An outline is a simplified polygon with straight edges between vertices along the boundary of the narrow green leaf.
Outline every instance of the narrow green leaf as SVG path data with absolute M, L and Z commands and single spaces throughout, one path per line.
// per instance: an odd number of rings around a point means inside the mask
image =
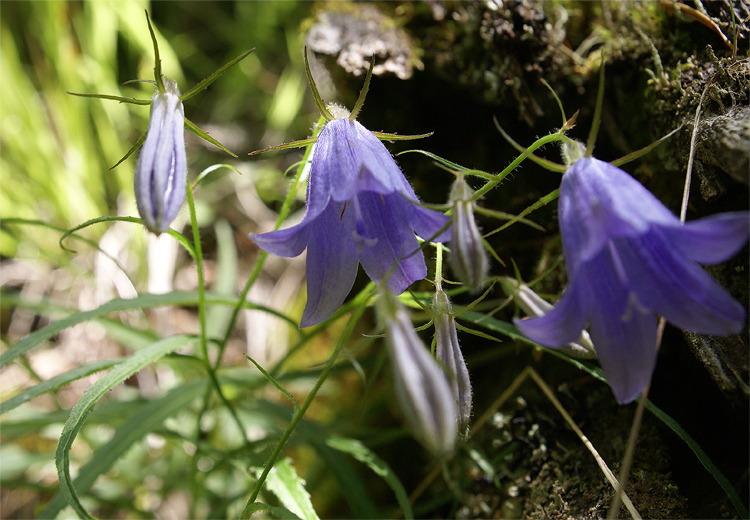
M 102 99 L 113 100 L 125 103 L 140 105 L 150 105 L 152 100 L 141 100 L 134 98 L 128 98 L 120 96 L 97 94 L 76 93 L 67 91 L 66 93 L 74 96 L 90 98 L 95 98 Z
M 750 518 L 749 513 L 734 487 L 692 437 L 672 418 L 660 409 L 649 400 L 646 404 L 647 409 L 673 430 L 690 448 L 707 471 L 715 478 L 717 482 L 725 492 L 734 506 L 739 518 Z
M 12 347 L 0 355 L 0 368 L 5 366 L 17 357 L 30 351 L 44 341 L 49 340 L 64 329 L 86 321 L 97 319 L 110 314 L 130 310 L 139 310 L 167 306 L 197 306 L 198 298 L 197 292 L 187 291 L 174 291 L 166 294 L 143 294 L 131 299 L 114 299 L 93 310 L 81 312 L 58 320 L 43 328 L 35 331 L 21 339 Z M 247 302 L 243 302 L 241 307 L 262 310 L 280 318 L 291 324 L 296 328 L 298 324 L 285 315 L 274 310 Z M 221 297 L 207 293 L 206 303 L 210 305 L 236 305 L 238 299 Z
M 61 387 L 71 382 L 94 373 L 110 368 L 122 360 L 102 360 L 83 365 L 39 383 L 31 387 L 19 394 L 1 403 L 0 404 L 0 415 L 1 415 L 34 398 Z
M 408 153 L 419 153 L 431 158 L 440 164 L 445 166 L 451 170 L 458 172 L 469 169 L 458 164 L 438 156 L 430 152 L 425 151 L 420 149 L 413 149 L 411 150 L 405 150 L 394 155 L 399 156 Z
M 371 132 L 380 140 L 390 141 L 409 140 L 414 140 L 429 137 L 434 134 L 434 132 L 424 133 L 426 134 L 406 135 L 402 135 L 393 133 L 375 132 Z
M 225 168 L 230 169 L 241 175 L 241 173 L 238 169 L 233 166 L 229 164 L 215 164 L 203 170 L 196 178 L 192 185 L 194 190 L 197 186 L 208 174 L 221 168 Z
M 77 252 L 68 248 L 62 244 L 67 237 L 84 228 L 98 223 L 107 222 L 116 222 L 114 221 L 127 222 L 141 224 L 142 222 L 140 218 L 132 217 L 118 217 L 104 216 L 91 219 L 65 232 L 59 240 L 59 244 L 60 248 L 69 253 L 75 253 Z
M 164 93 L 165 89 L 163 84 L 161 68 L 161 62 L 157 39 L 151 23 L 151 22 L 147 9 L 146 12 L 147 22 L 153 45 L 154 49 L 155 59 L 155 64 L 154 71 L 155 79 L 157 86 L 159 92 Z
M 89 462 L 80 469 L 77 476 L 73 482 L 73 487 L 80 492 L 85 492 L 91 487 L 99 476 L 109 470 L 114 463 L 129 450 L 131 446 L 156 429 L 168 418 L 187 406 L 192 401 L 204 393 L 207 381 L 192 381 L 170 391 L 164 397 L 143 403 L 140 410 L 134 411 L 129 418 L 116 432 L 110 441 L 98 448 L 92 455 Z M 67 504 L 64 493 L 58 493 L 40 514 L 39 519 L 55 518 Z
M 307 520 L 320 520 L 312 505 L 309 494 L 304 487 L 304 482 L 297 474 L 289 458 L 285 458 L 277 461 L 273 468 L 268 474 L 266 480 L 266 487 L 275 494 L 286 508 L 300 518 Z
M 509 144 L 528 158 L 541 166 L 553 171 L 563 173 L 567 170 L 567 166 L 561 165 L 535 155 L 512 139 L 509 134 L 507 134 L 496 119 L 494 119 L 495 126 Z M 565 139 L 564 136 L 560 136 L 560 140 Z
M 356 101 L 351 113 L 349 117 L 350 120 L 354 121 L 359 113 L 363 105 L 368 91 L 371 78 L 375 62 L 375 54 L 373 54 L 371 58 L 371 62 L 365 80 L 364 85 Z
M 70 477 L 70 448 L 93 406 L 108 392 L 128 378 L 146 366 L 156 361 L 165 355 L 183 346 L 193 340 L 188 336 L 178 335 L 169 337 L 157 342 L 142 350 L 135 353 L 114 368 L 105 376 L 89 388 L 74 406 L 63 428 L 60 440 L 57 446 L 55 458 L 61 490 L 66 499 L 80 517 L 88 519 L 94 518 L 82 507 Z
M 366 465 L 386 482 L 394 492 L 405 519 L 412 519 L 413 515 L 408 496 L 401 482 L 386 462 L 381 459 L 362 443 L 358 440 L 336 436 L 332 436 L 327 439 L 326 444 L 330 447 L 342 452 L 348 453 L 357 460 Z
M 317 141 L 317 136 L 309 138 L 290 142 L 279 145 L 273 146 L 263 149 L 254 151 L 249 153 L 250 156 L 262 153 L 269 151 L 274 151 L 287 149 L 294 148 L 300 148 L 309 146 Z
M 254 359 L 247 355 L 244 356 L 255 365 L 255 366 L 261 373 L 275 388 L 281 392 L 291 401 L 293 405 L 294 413 L 297 413 L 299 411 L 299 407 L 294 397 L 286 390 L 265 370 L 257 363 Z
M 304 57 L 305 69 L 309 84 L 310 85 L 314 100 L 321 115 L 328 121 L 335 119 L 328 110 L 325 105 L 325 103 L 320 95 L 311 73 L 308 57 L 308 49 L 306 44 L 303 51 Z
M 184 120 L 185 126 L 199 137 L 203 139 L 212 144 L 233 157 L 237 159 L 237 155 L 232 152 L 225 147 L 215 139 L 206 132 L 201 129 L 191 121 L 186 118 Z
M 218 69 L 208 77 L 180 96 L 180 100 L 184 102 L 192 97 L 200 91 L 204 90 L 224 72 L 228 69 L 242 60 L 255 50 L 255 48 L 253 48 L 243 53 Z
M 145 141 L 147 135 L 147 131 L 142 134 L 136 142 L 129 150 L 119 161 L 109 168 L 111 170 L 117 167 L 135 152 Z
M 630 153 L 618 159 L 614 160 L 609 164 L 616 166 L 620 166 L 638 158 L 648 153 L 678 132 L 684 127 L 684 123 L 677 128 L 656 141 L 639 150 Z
M 483 236 L 485 239 L 519 221 L 523 220 L 523 217 L 555 200 L 559 197 L 559 189 L 555 189 L 524 210 L 508 222 Z

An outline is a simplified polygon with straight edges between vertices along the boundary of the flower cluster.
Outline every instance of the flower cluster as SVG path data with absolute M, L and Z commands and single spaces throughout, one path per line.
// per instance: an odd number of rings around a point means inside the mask
M 749 217 L 747 212 L 721 214 L 684 224 L 636 180 L 619 168 L 593 158 L 585 157 L 576 161 L 563 176 L 559 201 L 559 219 L 565 258 L 570 281 L 558 304 L 544 316 L 515 321 L 516 325 L 525 336 L 542 345 L 558 348 L 576 340 L 588 322 L 598 358 L 618 402 L 627 404 L 638 396 L 649 381 L 656 362 L 657 349 L 655 312 L 679 328 L 704 334 L 723 335 L 741 332 L 746 310 L 697 264 L 717 264 L 733 256 L 748 240 Z

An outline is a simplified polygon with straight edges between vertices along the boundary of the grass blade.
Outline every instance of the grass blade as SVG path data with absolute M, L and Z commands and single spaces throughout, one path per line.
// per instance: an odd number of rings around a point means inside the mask
M 74 406 L 63 428 L 60 440 L 57 446 L 55 459 L 62 492 L 68 502 L 80 517 L 88 519 L 93 518 L 83 507 L 78 499 L 70 474 L 70 449 L 75 438 L 82 427 L 89 413 L 101 397 L 128 378 L 156 360 L 193 340 L 190 336 L 177 335 L 166 338 L 151 345 L 143 350 L 137 352 L 118 365 L 104 377 L 88 389 L 80 400 Z
M 125 454 L 130 448 L 134 444 L 161 425 L 166 419 L 185 407 L 193 400 L 205 392 L 207 381 L 199 381 L 191 382 L 172 390 L 162 398 L 147 402 L 126 421 L 117 431 L 110 441 L 98 448 L 92 456 L 90 461 L 80 469 L 73 483 L 74 488 L 81 492 L 88 490 L 96 480 L 98 476 L 108 471 L 118 458 Z M 67 504 L 63 494 L 59 492 L 40 514 L 39 518 L 55 518 Z
M 102 360 L 83 365 L 39 383 L 31 387 L 19 394 L 1 403 L 0 404 L 0 415 L 5 413 L 28 401 L 53 390 L 56 390 L 75 380 L 112 367 L 122 360 Z
M 131 299 L 114 299 L 95 309 L 74 314 L 58 320 L 22 338 L 12 347 L 0 355 L 0 368 L 5 366 L 19 356 L 28 352 L 43 342 L 50 339 L 63 330 L 74 325 L 122 311 L 135 310 L 142 310 L 156 307 L 171 306 L 197 306 L 198 298 L 197 292 L 187 291 L 174 291 L 166 294 L 143 294 Z M 236 304 L 236 298 L 225 298 L 207 293 L 206 304 L 231 306 Z M 283 314 L 264 307 L 248 303 L 243 303 L 243 307 L 263 310 L 288 322 L 296 328 L 298 324 Z

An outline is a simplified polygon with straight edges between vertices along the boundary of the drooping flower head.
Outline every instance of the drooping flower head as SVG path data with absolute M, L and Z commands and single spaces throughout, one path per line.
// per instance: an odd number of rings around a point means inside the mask
M 426 278 L 426 265 L 414 232 L 425 239 L 441 242 L 449 240 L 448 217 L 440 213 L 420 206 L 416 195 L 391 155 L 375 134 L 354 119 L 364 99 L 372 68 L 352 114 L 337 106 L 336 117 L 324 106 L 310 76 L 310 82 L 321 112 L 329 121 L 318 135 L 313 154 L 307 192 L 306 211 L 302 222 L 290 228 L 251 236 L 262 249 L 283 257 L 297 256 L 307 249 L 307 304 L 300 323 L 301 327 L 311 326 L 327 320 L 342 303 L 352 287 L 360 262 L 371 280 L 379 281 L 388 275 L 385 283 L 391 292 L 399 294 L 415 281 Z
M 748 240 L 749 212 L 725 213 L 683 224 L 647 190 L 627 173 L 614 166 L 590 157 L 582 157 L 567 169 L 561 182 L 559 204 L 559 223 L 569 280 L 568 286 L 557 305 L 545 316 L 515 321 L 517 326 L 525 336 L 542 345 L 557 348 L 577 339 L 588 321 L 597 355 L 618 402 L 624 404 L 635 400 L 649 381 L 656 362 L 656 312 L 677 327 L 702 334 L 723 335 L 741 332 L 746 310 L 697 264 L 716 264 L 731 258 Z
M 165 91 L 153 94 L 147 135 L 137 164 L 134 181 L 136 201 L 139 213 L 146 227 L 157 235 L 167 230 L 179 212 L 185 197 L 187 166 L 184 133 L 184 111 L 176 83 L 163 78 Z

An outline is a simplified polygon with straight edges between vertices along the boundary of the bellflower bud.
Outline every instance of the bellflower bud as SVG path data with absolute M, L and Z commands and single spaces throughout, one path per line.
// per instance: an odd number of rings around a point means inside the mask
M 405 308 L 392 293 L 386 289 L 381 291 L 379 302 L 379 313 L 384 323 L 386 342 L 391 363 L 397 398 L 409 425 L 417 438 L 434 454 L 439 457 L 446 457 L 453 451 L 457 437 L 456 404 L 446 375 L 419 338 L 415 331 Z
M 433 307 L 436 314 L 434 319 L 436 343 L 436 358 L 444 365 L 445 369 L 449 371 L 448 375 L 457 411 L 458 434 L 463 438 L 467 436 L 472 407 L 472 389 L 469 374 L 458 340 L 455 318 L 451 312 L 451 305 L 447 295 L 442 289 L 438 287 L 433 302 Z
M 184 112 L 176 83 L 164 78 L 165 92 L 156 92 L 152 99 L 147 135 L 137 164 L 134 181 L 136 201 L 139 213 L 146 227 L 157 235 L 167 230 L 181 209 L 185 196 L 187 168 L 184 133 Z
M 488 262 L 482 236 L 475 221 L 473 211 L 473 191 L 463 177 L 459 174 L 451 189 L 450 200 L 452 204 L 452 230 L 450 262 L 453 271 L 459 280 L 472 290 L 479 289 L 483 284 L 487 276 Z

